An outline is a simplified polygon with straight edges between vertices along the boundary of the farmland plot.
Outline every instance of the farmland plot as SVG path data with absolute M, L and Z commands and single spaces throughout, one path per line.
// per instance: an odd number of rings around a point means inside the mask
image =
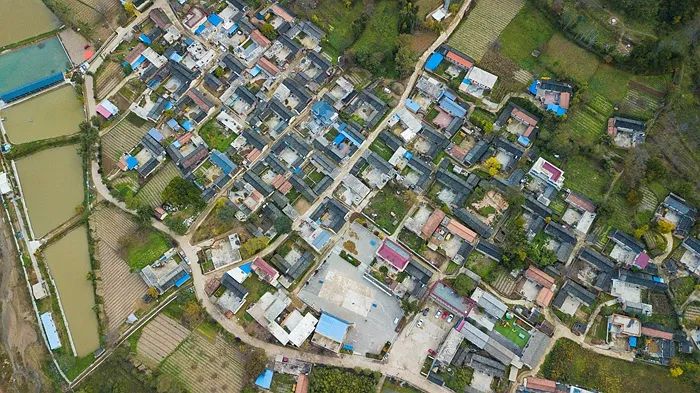
M 176 166 L 172 161 L 169 161 L 163 165 L 139 191 L 136 196 L 141 202 L 154 206 L 160 205 L 162 202 L 162 192 L 172 179 L 180 175 L 179 171 Z
M 479 0 L 476 5 L 469 13 L 467 17 L 462 21 L 448 41 L 448 44 L 470 56 L 478 62 L 487 51 L 493 42 L 497 40 L 501 33 L 524 5 L 524 0 Z
M 103 136 L 101 141 L 102 147 L 102 165 L 107 168 L 114 168 L 121 155 L 134 147 L 153 125 L 153 123 L 145 121 L 139 118 L 135 114 L 131 113 L 116 124 Z
M 93 231 L 93 235 L 97 243 L 96 250 L 98 259 L 100 263 L 100 279 L 98 283 L 98 289 L 104 300 L 104 306 L 107 322 L 107 329 L 109 333 L 117 331 L 128 315 L 139 308 L 142 296 L 146 293 L 147 287 L 137 272 L 131 272 L 127 263 L 118 253 L 120 240 L 125 236 L 133 235 L 138 226 L 126 215 L 118 209 L 111 207 L 102 207 L 93 213 L 91 217 L 91 227 Z
M 95 80 L 95 91 L 97 100 L 101 100 L 105 98 L 111 90 L 118 85 L 124 76 L 121 65 L 116 62 L 108 61 L 101 66 L 105 68 L 99 70 Z
M 145 326 L 137 344 L 137 356 L 152 368 L 156 368 L 163 360 L 176 350 L 181 343 L 189 336 L 190 331 L 175 320 L 163 314 L 159 314 L 150 322 Z
M 245 374 L 243 356 L 239 350 L 220 336 L 216 336 L 212 341 L 198 332 L 194 332 L 179 348 L 166 359 L 161 366 L 161 371 L 180 381 L 191 393 L 230 392 L 242 391 L 245 379 Z

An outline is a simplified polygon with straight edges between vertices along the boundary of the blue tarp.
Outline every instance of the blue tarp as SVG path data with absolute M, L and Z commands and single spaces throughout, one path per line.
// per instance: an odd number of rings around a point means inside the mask
M 340 133 L 353 143 L 356 147 L 360 147 L 362 145 L 363 141 L 364 140 L 357 140 L 353 135 L 349 133 L 344 129 L 340 131 Z
M 349 327 L 349 323 L 331 314 L 324 312 L 323 311 L 316 327 L 315 332 L 320 334 L 337 342 L 342 343 Z
M 344 344 L 342 347 L 343 350 L 353 351 L 353 345 L 349 344 Z
M 169 110 L 173 108 L 174 106 L 174 105 L 171 101 L 167 101 L 164 107 L 164 110 Z
M 175 286 L 178 287 L 179 287 L 184 284 L 188 279 L 189 281 L 190 275 L 188 274 L 186 274 L 180 278 L 175 282 Z
M 403 156 L 408 160 L 411 160 L 413 157 L 413 153 L 409 151 L 406 151 Z
M 194 40 L 192 38 L 188 37 L 185 40 L 185 44 L 188 46 L 190 46 L 194 44 Z
M 272 381 L 273 375 L 273 371 L 269 369 L 265 369 L 257 378 L 255 381 L 255 384 L 260 387 L 264 389 L 270 389 Z
M 629 337 L 629 346 L 633 348 L 636 348 L 637 344 L 637 337 Z
M 181 123 L 182 129 L 183 127 L 186 131 L 190 131 L 194 129 L 194 127 L 191 121 L 190 120 L 186 120 Z
M 421 107 L 418 103 L 414 101 L 409 98 L 407 98 L 405 102 L 405 104 L 406 108 L 410 110 L 411 112 L 416 113 L 421 109 Z
M 135 61 L 130 64 L 133 70 L 134 69 L 135 69 L 145 61 L 146 61 L 146 58 L 142 55 L 140 55 Z
M 217 14 L 210 14 L 207 19 L 209 23 L 213 25 L 213 26 L 217 26 L 223 22 L 223 19 Z
M 53 320 L 51 312 L 46 312 L 42 314 L 41 313 L 40 317 L 44 331 L 46 335 L 49 346 L 52 350 L 60 348 L 61 346 L 60 338 L 58 334 L 57 329 Z
M 64 81 L 64 76 L 62 72 L 59 72 L 35 81 L 22 86 L 0 94 L 0 100 L 4 101 L 8 103 L 31 94 L 49 87 Z
M 563 116 L 567 111 L 566 109 L 556 104 L 549 104 L 546 109 L 554 113 L 558 116 Z
M 199 35 L 206 29 L 206 25 L 204 23 L 200 25 L 194 32 L 195 35 Z
M 333 120 L 333 118 L 336 113 L 334 109 L 330 104 L 323 100 L 313 103 L 312 109 L 312 113 L 316 119 L 320 120 L 325 124 L 330 124 Z
M 531 94 L 536 95 L 537 93 L 537 88 L 539 84 L 539 82 L 538 80 L 534 80 L 528 89 Z
M 255 66 L 249 70 L 249 73 L 254 77 L 258 75 L 261 71 L 261 70 L 257 64 L 256 66 Z
M 139 36 L 139 40 L 143 42 L 145 44 L 149 46 L 150 46 L 152 42 L 151 39 L 145 34 L 143 33 Z
M 429 57 L 425 65 L 425 69 L 429 71 L 435 71 L 436 69 L 441 63 L 444 58 L 444 57 L 441 53 L 435 52 Z
M 239 266 L 239 269 L 245 273 L 251 273 L 252 271 L 252 262 L 250 262 L 243 265 Z
M 233 23 L 235 24 L 230 28 L 227 30 L 227 34 L 230 36 L 232 35 L 238 30 L 239 26 L 237 23 Z
M 345 140 L 345 135 L 344 135 L 341 133 L 339 133 L 335 138 L 333 141 L 333 145 L 338 145 L 341 143 Z
M 521 135 L 521 136 L 518 137 L 518 143 L 519 143 L 524 146 L 529 146 L 530 142 L 529 138 Z
M 125 160 L 128 171 L 129 170 L 136 168 L 138 165 L 138 160 L 134 157 L 130 155 L 128 155 Z

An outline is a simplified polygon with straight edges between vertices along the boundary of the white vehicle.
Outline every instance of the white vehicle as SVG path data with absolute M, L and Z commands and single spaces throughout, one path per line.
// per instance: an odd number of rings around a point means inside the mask
M 438 319 L 441 317 L 442 313 L 443 312 L 439 309 L 438 308 L 435 314 L 435 318 Z
M 417 321 L 417 326 L 418 328 L 422 328 L 424 320 L 423 322 L 423 319 L 419 319 L 418 323 Z
M 449 315 L 446 321 L 449 323 L 452 322 L 453 318 L 454 320 L 454 316 L 453 314 L 449 314 Z

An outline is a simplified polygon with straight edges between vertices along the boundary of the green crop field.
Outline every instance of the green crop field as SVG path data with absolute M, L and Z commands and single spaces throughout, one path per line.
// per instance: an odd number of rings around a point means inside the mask
M 578 155 L 569 158 L 563 166 L 565 173 L 565 186 L 590 198 L 597 203 L 602 200 L 605 192 L 611 180 L 611 174 L 601 168 L 594 165 L 591 161 L 584 157 Z
M 533 7 L 525 5 L 507 27 L 503 31 L 498 39 L 500 47 L 500 52 L 514 61 L 521 67 L 525 69 L 531 70 L 535 68 L 537 62 L 536 58 L 532 56 L 532 52 L 543 47 L 551 38 L 555 31 L 555 29 L 547 19 L 537 10 Z
M 170 181 L 176 177 L 181 176 L 176 166 L 172 161 L 169 161 L 161 167 L 136 194 L 136 198 L 141 202 L 153 207 L 162 204 L 162 198 L 161 194 Z
M 135 146 L 154 124 L 146 121 L 131 113 L 116 124 L 101 138 L 102 154 L 102 165 L 106 168 L 108 168 L 107 173 L 116 165 L 122 154 L 129 151 Z
M 599 65 L 598 58 L 593 54 L 575 44 L 559 33 L 555 33 L 547 43 L 540 59 L 545 66 L 560 77 L 571 78 L 580 83 L 588 81 L 596 71 Z
M 478 62 L 487 51 L 493 42 L 497 40 L 501 33 L 517 14 L 524 4 L 524 0 L 504 0 L 502 1 L 478 1 L 471 11 L 461 22 L 449 39 L 448 44 L 470 56 Z

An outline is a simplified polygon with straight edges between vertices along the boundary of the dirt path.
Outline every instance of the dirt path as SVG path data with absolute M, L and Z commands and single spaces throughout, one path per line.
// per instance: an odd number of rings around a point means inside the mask
M 3 364 L 0 382 L 0 392 L 37 392 L 46 391 L 48 385 L 40 371 L 44 358 L 43 346 L 38 336 L 31 305 L 28 298 L 28 291 L 22 279 L 18 265 L 15 247 L 10 239 L 13 235 L 6 221 L 6 217 L 2 215 L 0 226 L 0 288 L 0 339 L 2 346 L 0 353 L 0 360 Z M 5 369 L 5 360 L 9 362 L 11 369 Z

